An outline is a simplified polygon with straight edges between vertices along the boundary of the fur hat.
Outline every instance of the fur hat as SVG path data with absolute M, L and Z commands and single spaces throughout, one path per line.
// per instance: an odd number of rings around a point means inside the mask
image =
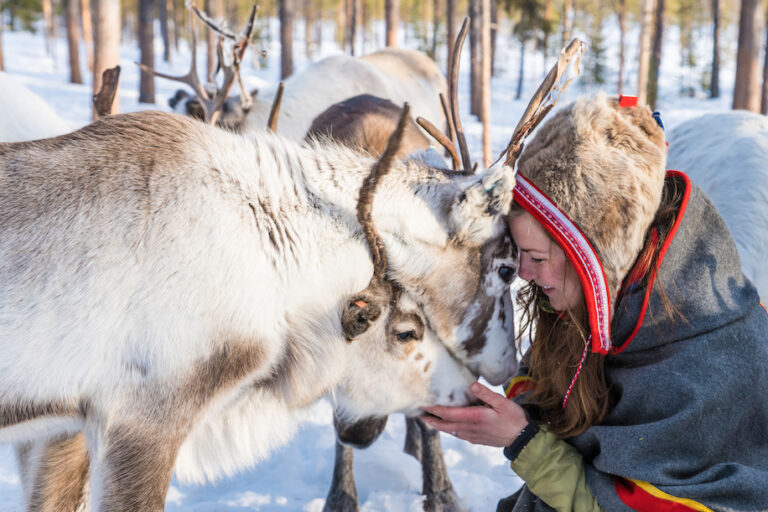
M 599 94 L 591 99 L 580 99 L 558 111 L 539 129 L 518 160 L 518 171 L 550 198 L 580 229 L 592 245 L 603 267 L 611 299 L 614 304 L 618 290 L 642 248 L 645 235 L 660 204 L 665 174 L 666 148 L 663 130 L 646 106 L 620 107 L 618 98 Z

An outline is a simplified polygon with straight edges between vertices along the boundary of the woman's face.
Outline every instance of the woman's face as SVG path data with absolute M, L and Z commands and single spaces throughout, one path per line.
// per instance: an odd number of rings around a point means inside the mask
M 510 216 L 509 221 L 512 237 L 520 249 L 521 253 L 519 276 L 523 279 L 535 282 L 548 297 L 552 307 L 558 311 L 562 311 L 575 308 L 583 298 L 583 293 L 577 273 L 566 257 L 564 252 L 550 237 L 542 225 L 527 212 Z

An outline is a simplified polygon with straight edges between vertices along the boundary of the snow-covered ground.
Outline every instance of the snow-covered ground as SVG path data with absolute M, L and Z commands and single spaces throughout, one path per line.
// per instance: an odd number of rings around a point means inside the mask
M 272 454 L 271 458 L 251 470 L 207 486 L 183 486 L 172 480 L 166 510 L 219 511 L 321 511 L 331 478 L 334 456 L 334 433 L 331 423 L 331 406 L 325 399 L 307 411 L 302 427 L 290 443 Z M 2 36 L 7 76 L 42 97 L 73 130 L 90 120 L 91 85 L 69 85 L 65 40 L 54 40 L 52 57 L 46 54 L 43 35 L 5 31 Z M 421 511 L 421 473 L 417 461 L 402 452 L 405 428 L 402 417 L 393 417 L 379 440 L 366 450 L 356 452 L 355 469 L 359 499 L 364 511 Z M 515 491 L 521 482 L 510 469 L 499 449 L 474 446 L 449 436 L 442 437 L 446 463 L 457 492 L 468 509 L 474 511 L 494 510 L 498 499 Z M 497 155 L 505 146 L 531 94 L 552 62 L 529 56 L 524 101 L 514 101 L 518 50 L 501 39 L 497 63 L 499 74 L 492 82 L 492 148 Z M 676 93 L 685 77 L 678 63 L 675 36 L 667 35 L 667 56 L 663 68 L 659 109 L 668 128 L 706 111 L 726 110 L 730 106 L 733 71 L 731 50 L 725 48 L 722 98 L 715 100 L 679 98 Z M 138 104 L 138 50 L 132 41 L 122 48 L 120 106 L 122 112 L 151 108 L 168 110 L 167 100 L 177 88 L 177 84 L 161 79 L 156 80 L 157 105 Z M 11 448 L 0 445 L 0 512 L 21 510 L 21 489 Z M 460 84 L 460 103 L 469 144 L 475 159 L 481 158 L 481 125 L 468 112 L 468 58 L 466 48 Z M 244 73 L 248 87 L 265 87 L 276 82 L 279 71 L 279 47 L 269 46 L 268 67 L 258 70 L 251 68 L 251 60 L 247 58 Z M 186 72 L 189 52 L 173 54 L 173 64 L 158 62 L 158 70 L 179 74 Z M 580 94 L 596 92 L 596 88 L 577 81 L 559 101 L 563 105 Z M 606 33 L 608 76 L 615 77 L 614 36 Z M 330 41 L 325 41 L 316 58 L 341 51 Z M 304 64 L 302 40 L 294 43 L 297 69 Z M 627 83 L 635 83 L 634 70 L 629 68 Z M 628 48 L 628 62 L 633 61 L 636 50 Z M 156 60 L 162 53 L 159 39 L 156 43 Z M 0 96 L 9 91 L 0 79 Z M 9 121 L 7 112 L 0 112 L 1 121 Z M 604 90 L 616 92 L 612 82 Z M 297 27 L 293 34 L 304 34 L 303 29 Z M 276 34 L 277 25 L 273 22 L 270 29 Z M 633 88 L 629 85 L 624 93 L 631 93 Z M 628 40 L 637 41 L 631 33 Z M 331 29 L 323 31 L 330 37 Z

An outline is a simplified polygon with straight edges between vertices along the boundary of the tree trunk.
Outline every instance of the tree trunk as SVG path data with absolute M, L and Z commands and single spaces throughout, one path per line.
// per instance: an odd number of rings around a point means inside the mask
M 447 45 L 448 49 L 447 54 L 447 62 L 451 62 L 454 42 L 456 38 L 456 0 L 446 0 L 446 15 Z
M 496 75 L 495 63 L 496 61 L 496 51 L 497 45 L 499 4 L 498 0 L 491 0 L 491 30 L 490 34 L 491 40 L 491 77 Z
M 163 41 L 163 46 L 164 50 L 163 55 L 163 60 L 166 62 L 170 62 L 171 58 L 171 54 L 168 17 L 168 0 L 157 0 L 158 15 L 160 23 L 161 36 Z
M 657 0 L 655 16 L 655 23 L 649 82 L 648 104 L 652 109 L 656 108 L 658 96 L 658 83 L 662 54 L 662 50 L 665 10 L 666 0 Z
M 3 46 L 2 48 L 3 18 L 3 4 L 2 0 L 0 0 L 0 71 L 4 71 Z
M 280 76 L 282 80 L 293 74 L 292 48 L 293 30 L 293 19 L 294 15 L 293 8 L 293 0 L 279 0 L 280 37 L 281 47 L 281 65 Z
M 103 71 L 119 64 L 120 50 L 120 32 L 121 28 L 120 15 L 120 0 L 94 0 L 92 5 L 93 9 L 94 74 L 93 79 L 93 91 L 94 95 L 100 91 Z M 111 114 L 119 113 L 119 87 L 115 94 L 115 99 L 113 103 Z M 94 111 L 94 119 L 96 118 Z
M 174 48 L 178 53 L 181 35 L 185 22 L 185 16 L 186 10 L 181 8 L 178 4 L 180 0 L 171 0 L 171 14 L 173 21 L 173 34 Z
M 41 5 L 44 23 L 45 46 L 47 55 L 51 55 L 52 49 L 53 16 L 52 0 L 42 0 Z
M 469 0 L 469 12 L 470 20 L 469 31 L 470 53 L 470 112 L 472 115 L 481 116 L 481 78 L 482 72 L 481 68 L 480 55 L 481 50 L 482 0 Z
M 207 79 L 213 81 L 213 75 L 216 70 L 216 49 L 218 37 L 216 33 L 210 29 L 204 28 L 207 35 Z M 209 18 L 219 21 L 224 17 L 224 10 L 222 0 L 206 0 L 206 7 L 205 11 Z
M 91 4 L 90 0 L 80 0 L 82 30 L 88 68 L 88 72 L 93 72 L 94 59 L 93 52 L 93 38 L 92 21 Z
M 80 66 L 79 57 L 79 29 L 78 25 L 79 9 L 79 0 L 64 0 L 65 6 L 66 31 L 68 46 L 70 73 L 70 82 L 79 84 L 83 83 Z
M 648 85 L 651 43 L 653 31 L 652 26 L 655 4 L 655 0 L 642 0 L 641 9 L 641 26 L 639 48 L 638 85 L 637 96 L 640 104 L 648 104 Z
M 313 42 L 313 36 L 314 16 L 312 2 L 311 0 L 303 0 L 303 11 L 305 23 L 304 31 L 305 41 L 305 55 L 307 59 L 311 59 L 313 52 L 312 46 Z
M 720 0 L 712 0 L 712 71 L 709 83 L 709 98 L 720 98 Z
M 481 27 L 481 99 L 481 118 L 483 125 L 482 141 L 483 151 L 483 165 L 487 168 L 491 163 L 491 137 L 490 133 L 491 127 L 491 62 L 492 58 L 491 47 L 491 0 L 482 0 L 481 7 L 482 12 Z
M 761 114 L 768 114 L 768 30 L 766 30 L 766 40 L 764 60 L 763 71 L 763 78 L 761 94 Z M 1 54 L 0 56 L 0 64 L 1 62 Z
M 572 25 L 573 21 L 572 18 L 573 4 L 573 0 L 564 0 L 563 9 L 563 23 L 562 42 L 562 46 L 564 47 L 571 41 Z
M 138 11 L 138 40 L 140 52 L 140 60 L 143 65 L 149 68 L 154 68 L 154 51 L 153 47 L 154 33 L 153 29 L 154 15 L 154 0 L 139 0 Z M 154 75 L 142 70 L 140 73 L 139 102 L 144 103 L 155 103 L 154 79 Z
M 525 38 L 520 37 L 520 60 L 518 81 L 515 99 L 520 99 L 522 95 L 522 91 L 524 78 L 524 68 L 525 46 Z
M 431 46 L 430 53 L 433 60 L 436 60 L 438 39 L 440 20 L 441 4 L 441 0 L 433 0 L 432 35 Z
M 618 93 L 622 95 L 623 89 L 625 61 L 625 46 L 626 24 L 626 17 L 627 11 L 626 0 L 619 0 L 619 8 L 618 17 L 620 34 L 619 41 L 619 58 L 618 81 Z
M 349 33 L 350 55 L 355 56 L 356 54 L 356 45 L 358 22 L 358 0 L 350 0 L 350 4 Z
M 399 8 L 400 4 L 399 0 L 385 0 L 385 45 L 389 47 L 397 47 L 397 42 L 398 22 L 399 16 Z
M 739 38 L 737 56 L 736 78 L 734 88 L 733 109 L 742 109 L 760 113 L 760 104 L 761 92 L 759 70 L 759 61 L 761 37 L 764 24 L 764 16 L 761 0 L 742 0 L 739 27 Z

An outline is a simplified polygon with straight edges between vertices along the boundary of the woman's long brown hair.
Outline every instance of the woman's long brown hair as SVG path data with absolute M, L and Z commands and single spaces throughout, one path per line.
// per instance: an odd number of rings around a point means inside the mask
M 594 424 L 599 424 L 612 409 L 615 401 L 604 370 L 605 356 L 588 352 L 581 372 L 575 384 L 564 410 L 563 399 L 573 379 L 589 338 L 589 323 L 587 307 L 583 299 L 575 308 L 564 312 L 555 312 L 549 304 L 548 298 L 536 284 L 529 283 L 518 292 L 517 301 L 523 311 L 521 328 L 517 332 L 517 348 L 521 351 L 523 338 L 531 338 L 530 348 L 523 356 L 523 362 L 529 369 L 529 375 L 537 382 L 530 401 L 539 408 L 540 423 L 561 437 L 570 437 L 578 435 Z M 675 222 L 684 191 L 684 184 L 675 178 L 670 178 L 665 185 L 660 206 L 651 226 L 657 230 L 658 237 L 651 236 L 651 230 L 647 233 L 644 248 L 638 256 L 634 270 L 642 274 L 641 288 L 646 287 L 657 268 L 659 250 Z M 661 287 L 661 283 L 656 281 L 667 314 L 674 315 L 676 311 Z M 522 208 L 514 206 L 511 216 L 522 213 Z

